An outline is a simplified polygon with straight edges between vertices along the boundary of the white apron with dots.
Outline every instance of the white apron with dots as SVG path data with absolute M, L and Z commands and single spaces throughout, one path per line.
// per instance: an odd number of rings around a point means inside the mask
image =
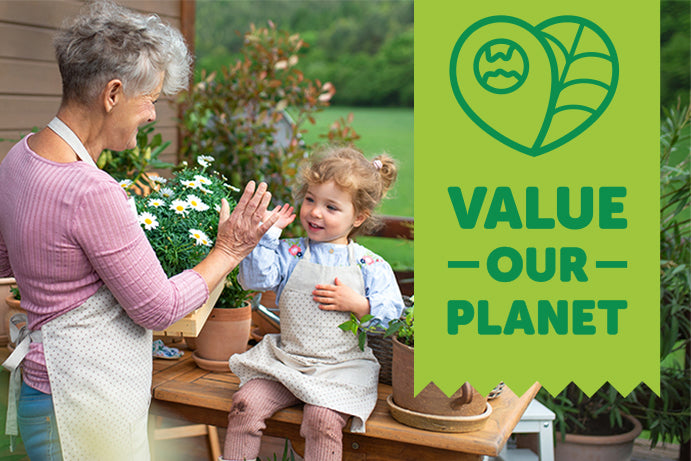
M 152 332 L 138 325 L 128 316 L 105 285 L 82 305 L 52 320 L 41 327 L 46 365 L 48 372 L 63 458 L 67 460 L 120 460 L 137 461 L 150 459 L 147 434 L 147 424 L 152 374 Z
M 350 319 L 350 312 L 322 311 L 313 299 L 312 292 L 317 284 L 334 284 L 335 277 L 364 297 L 365 292 L 362 272 L 354 262 L 352 243 L 348 245 L 350 266 L 344 267 L 324 266 L 310 262 L 309 242 L 304 255 L 297 264 L 283 291 L 279 301 L 281 333 L 265 335 L 262 341 L 245 353 L 232 355 L 229 362 L 232 371 L 241 379 L 241 385 L 254 378 L 263 378 L 280 382 L 300 400 L 309 404 L 321 406 L 353 416 L 351 432 L 364 432 L 366 420 L 373 410 L 377 400 L 379 365 L 369 346 L 363 351 L 359 350 L 357 338 L 350 332 L 345 332 L 337 326 Z

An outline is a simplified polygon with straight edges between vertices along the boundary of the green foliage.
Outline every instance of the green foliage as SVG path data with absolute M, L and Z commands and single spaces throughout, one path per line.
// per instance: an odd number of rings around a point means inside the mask
M 552 396 L 544 389 L 539 390 L 538 399 L 556 414 L 556 428 L 563 434 L 567 432 L 586 433 L 598 418 L 603 418 L 606 427 L 617 429 L 621 427 L 621 413 L 627 413 L 637 417 L 650 432 L 651 446 L 655 447 L 660 440 L 668 442 L 679 441 L 685 443 L 689 441 L 691 412 L 690 406 L 691 359 L 689 355 L 691 348 L 691 274 L 689 270 L 691 234 L 691 219 L 689 215 L 690 182 L 689 167 L 689 123 L 691 112 L 688 107 L 682 109 L 678 106 L 664 111 L 665 115 L 661 128 L 661 158 L 660 177 L 661 191 L 660 258 L 661 262 L 660 339 L 661 384 L 659 397 L 643 384 L 639 385 L 625 399 L 608 383 L 589 398 L 572 383 L 558 395 Z
M 19 291 L 17 287 L 11 287 L 10 290 L 11 293 L 16 300 L 21 300 L 21 296 Z
M 298 54 L 305 44 L 299 35 L 277 30 L 271 23 L 267 28 L 252 28 L 246 33 L 241 59 L 231 66 L 222 68 L 219 72 L 207 75 L 182 97 L 183 109 L 181 124 L 182 135 L 181 156 L 187 158 L 200 152 L 212 155 L 217 159 L 217 170 L 229 177 L 233 184 L 243 184 L 251 180 L 267 182 L 275 204 L 291 202 L 291 187 L 300 161 L 307 157 L 307 147 L 302 140 L 305 122 L 314 123 L 313 114 L 327 106 L 335 91 L 333 85 L 308 78 L 295 67 L 299 59 Z M 358 138 L 344 119 L 343 124 L 334 129 L 330 139 L 342 142 Z M 294 223 L 287 231 L 291 232 L 298 224 Z
M 239 271 L 237 267 L 231 271 L 225 282 L 224 289 L 222 293 L 214 307 L 217 308 L 237 308 L 242 307 L 245 302 L 251 299 L 251 297 L 257 292 L 243 289 L 237 280 L 238 273 Z
M 200 157 L 200 167 L 190 167 L 185 165 L 179 170 L 175 172 L 172 180 L 156 179 L 163 184 L 147 196 L 140 195 L 134 196 L 139 220 L 166 274 L 170 277 L 194 266 L 204 259 L 209 252 L 217 232 L 221 199 L 226 197 L 232 210 L 237 203 L 235 193 L 239 190 L 227 184 L 224 177 L 215 172 L 207 171 L 207 162 L 204 157 Z
M 398 337 L 399 341 L 411 347 L 414 347 L 414 305 L 406 308 L 401 318 L 393 320 L 390 322 L 385 334 L 386 337 L 394 335 Z
M 299 0 L 268 0 L 260 2 L 234 2 L 231 9 L 226 2 L 201 1 L 197 2 L 197 23 L 196 52 L 199 57 L 197 68 L 220 72 L 221 67 L 234 60 L 243 44 L 242 36 L 233 32 L 246 29 L 248 23 L 264 24 L 268 19 L 284 28 L 299 33 L 311 46 L 300 51 L 300 63 L 296 66 L 305 73 L 323 81 L 331 81 L 338 90 L 333 102 L 340 105 L 379 106 L 413 105 L 413 0 L 368 2 Z
M 691 34 L 691 3 L 687 0 L 662 0 L 661 5 L 661 85 L 660 92 L 662 107 L 668 107 L 672 105 L 679 99 L 683 101 L 689 101 L 689 90 L 691 83 L 689 60 L 691 42 L 688 38 Z
M 368 314 L 359 319 L 351 311 L 349 320 L 339 325 L 339 328 L 346 332 L 351 331 L 358 339 L 358 345 L 360 349 L 364 351 L 364 348 L 366 344 L 367 333 L 381 332 L 377 322 L 371 322 L 375 319 L 373 315 Z
M 141 127 L 136 135 L 137 144 L 134 148 L 118 152 L 105 149 L 98 159 L 97 166 L 105 171 L 118 180 L 123 180 L 127 179 L 140 186 L 150 187 L 155 185 L 149 176 L 152 169 L 169 169 L 175 165 L 158 160 L 158 156 L 170 145 L 170 141 L 163 142 L 161 133 L 153 134 L 155 127 L 155 121 Z
M 281 461 L 295 461 L 295 458 L 294 453 L 289 446 L 289 442 L 288 439 L 286 439 L 282 456 Z M 267 458 L 266 461 L 277 461 L 277 458 L 275 453 L 274 452 L 273 458 Z

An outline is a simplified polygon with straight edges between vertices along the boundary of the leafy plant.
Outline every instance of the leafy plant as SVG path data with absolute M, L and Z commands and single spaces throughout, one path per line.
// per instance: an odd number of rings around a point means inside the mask
M 160 133 L 153 134 L 155 129 L 155 121 L 141 127 L 136 135 L 137 144 L 134 148 L 118 152 L 107 149 L 103 151 L 98 160 L 97 166 L 107 172 L 117 180 L 130 180 L 136 187 L 139 193 L 157 186 L 150 175 L 153 169 L 169 169 L 175 166 L 171 163 L 163 162 L 158 159 L 159 155 L 170 145 L 170 141 L 164 142 Z
M 16 287 L 11 287 L 10 290 L 11 293 L 16 300 L 21 300 L 21 296 L 18 288 Z
M 660 260 L 661 287 L 660 310 L 660 363 L 661 386 L 659 397 L 644 385 L 638 386 L 626 401 L 631 412 L 643 422 L 645 428 L 650 430 L 651 446 L 655 447 L 658 441 L 680 442 L 688 447 L 691 431 L 690 386 L 691 374 L 691 273 L 689 266 L 691 259 L 691 221 L 689 200 L 691 195 L 691 182 L 689 168 L 689 152 L 691 108 L 678 105 L 664 110 L 665 117 L 661 127 L 661 195 Z M 688 455 L 681 454 L 680 459 L 688 459 Z
M 243 184 L 251 180 L 268 182 L 275 204 L 288 203 L 292 200 L 291 186 L 300 162 L 307 156 L 309 148 L 302 139 L 305 123 L 316 123 L 312 115 L 327 106 L 335 91 L 332 84 L 309 79 L 296 68 L 301 51 L 307 45 L 299 35 L 277 30 L 274 24 L 269 22 L 268 27 L 258 28 L 253 25 L 244 36 L 242 58 L 233 64 L 208 75 L 202 73 L 201 81 L 192 87 L 181 99 L 183 109 L 181 120 L 182 142 L 180 152 L 185 159 L 201 151 L 217 158 L 217 170 L 229 177 L 233 184 Z M 330 139 L 343 142 L 357 139 L 357 134 L 348 126 L 349 120 L 342 120 L 332 129 Z M 299 225 L 295 222 L 286 230 L 287 234 L 296 233 Z
M 414 347 L 413 304 L 406 308 L 400 318 L 390 321 L 388 326 L 385 330 L 381 325 L 381 321 L 373 316 L 368 314 L 359 319 L 351 312 L 350 319 L 338 326 L 344 331 L 351 331 L 358 339 L 358 344 L 361 350 L 364 350 L 368 334 L 382 334 L 385 338 L 396 334 L 402 342 L 410 347 Z M 413 302 L 413 296 L 409 299 Z
M 361 350 L 364 350 L 368 333 L 383 332 L 383 330 L 379 325 L 378 319 L 377 319 L 372 315 L 368 314 L 359 319 L 351 311 L 349 320 L 339 325 L 342 330 L 347 332 L 350 331 L 358 338 L 358 345 Z
M 222 293 L 214 307 L 217 308 L 235 308 L 242 307 L 245 302 L 251 299 L 251 297 L 257 292 L 243 289 L 237 280 L 238 272 L 238 268 L 234 268 L 225 281 L 224 289 Z
M 391 321 L 386 331 L 385 337 L 395 335 L 404 344 L 414 348 L 414 305 L 405 310 L 401 318 Z
M 289 448 L 289 443 L 288 439 L 286 439 L 282 456 L 281 461 L 295 461 L 295 458 L 294 453 L 290 447 Z M 274 452 L 273 458 L 267 458 L 266 461 L 277 461 L 276 455 Z
M 207 169 L 211 157 L 199 156 L 199 167 L 191 167 L 184 163 L 170 181 L 159 177 L 151 177 L 156 189 L 148 195 L 134 195 L 139 220 L 164 270 L 169 277 L 198 264 L 210 252 L 217 230 L 221 200 L 226 197 L 232 210 L 236 204 L 234 194 L 239 190 L 227 184 L 222 176 Z M 120 183 L 127 189 L 133 186 L 132 180 L 125 180 Z

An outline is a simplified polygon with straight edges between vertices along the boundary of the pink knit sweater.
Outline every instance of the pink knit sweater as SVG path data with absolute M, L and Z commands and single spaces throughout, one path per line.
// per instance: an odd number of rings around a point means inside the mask
M 199 274 L 190 270 L 168 279 L 146 238 L 122 188 L 106 173 L 81 161 L 63 164 L 49 161 L 37 155 L 27 145 L 28 135 L 14 146 L 0 165 L 0 276 L 15 276 L 22 298 L 22 307 L 27 310 L 30 329 L 35 330 L 52 319 L 79 306 L 105 283 L 127 313 L 138 324 L 149 329 L 163 329 L 203 304 L 208 297 L 208 286 Z M 30 352 L 23 362 L 23 376 L 28 385 L 43 392 L 51 393 L 41 343 L 32 343 Z

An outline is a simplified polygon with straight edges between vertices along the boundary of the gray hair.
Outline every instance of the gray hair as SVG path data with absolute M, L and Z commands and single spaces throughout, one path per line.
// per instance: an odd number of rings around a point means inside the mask
M 162 22 L 158 15 L 137 13 L 107 0 L 97 0 L 88 5 L 81 14 L 67 22 L 55 37 L 53 42 L 62 79 L 63 101 L 78 101 L 87 104 L 95 100 L 109 80 L 120 79 L 123 83 L 123 90 L 130 95 L 147 94 L 155 90 L 160 81 L 160 74 L 164 75 L 162 94 L 170 96 L 188 87 L 192 60 L 182 34 L 176 29 Z

